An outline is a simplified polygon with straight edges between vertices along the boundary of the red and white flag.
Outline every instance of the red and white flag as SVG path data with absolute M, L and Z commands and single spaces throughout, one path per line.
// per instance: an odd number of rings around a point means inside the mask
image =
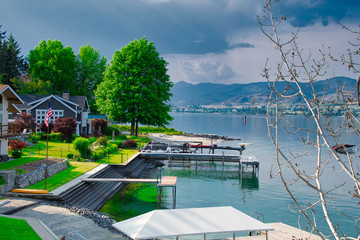
M 45 123 L 46 127 L 49 127 L 49 120 L 52 115 L 53 115 L 50 103 L 50 102 L 49 100 L 47 115 L 46 113 L 46 118 Z

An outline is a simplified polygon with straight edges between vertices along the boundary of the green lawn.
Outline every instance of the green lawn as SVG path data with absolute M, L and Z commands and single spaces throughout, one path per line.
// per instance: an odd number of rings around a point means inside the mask
M 19 219 L 8 218 L 4 217 L 0 217 L 0 239 L 15 240 L 21 239 L 34 240 L 41 240 L 41 239 L 25 220 Z
M 115 152 L 110 154 L 101 160 L 98 161 L 108 164 L 121 164 L 128 160 L 129 158 L 138 152 L 138 150 L 130 149 L 123 149 L 120 151 L 115 151 Z
M 77 153 L 77 151 L 73 148 L 73 144 L 71 143 L 70 143 L 49 142 L 48 155 L 52 157 L 61 158 L 66 158 L 68 153 L 78 154 Z M 47 151 L 47 142 L 45 141 L 40 141 L 35 145 L 24 148 L 23 152 L 23 156 L 25 156 L 46 157 Z
M 31 156 L 33 157 L 22 157 L 17 159 L 11 160 L 13 161 L 1 162 L 0 165 L 0 170 L 6 170 L 11 169 L 15 167 L 23 165 L 30 162 L 37 161 L 41 159 L 43 159 L 43 157 L 37 157 Z
M 100 164 L 99 162 L 71 162 L 69 167 L 65 170 L 56 174 L 53 176 L 47 179 L 47 190 L 51 191 L 78 177 L 94 168 Z M 41 181 L 28 187 L 28 189 L 45 189 L 45 180 Z

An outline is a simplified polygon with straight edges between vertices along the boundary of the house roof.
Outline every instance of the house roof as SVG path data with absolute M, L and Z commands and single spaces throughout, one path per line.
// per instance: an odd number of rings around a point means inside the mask
M 70 95 L 68 100 L 64 99 L 62 95 L 44 95 L 24 94 L 20 94 L 19 96 L 24 100 L 24 104 L 19 104 L 16 106 L 20 109 L 28 109 L 33 107 L 37 104 L 42 102 L 52 96 L 61 101 L 65 104 L 64 105 L 68 104 L 72 105 L 71 108 L 75 109 L 75 106 L 79 107 L 81 110 L 84 106 L 86 101 L 86 96 L 74 96 Z
M 9 104 L 8 105 L 8 112 L 14 113 L 18 112 L 18 109 L 12 105 L 15 104 L 22 104 L 24 103 L 20 96 L 8 85 L 0 85 L 0 94 L 3 94 L 7 99 Z
M 270 231 L 275 229 L 253 218 L 230 206 L 226 207 L 193 208 L 183 209 L 169 209 L 155 210 L 130 219 L 113 224 L 114 227 L 133 239 L 151 239 L 200 234 L 221 233 L 247 232 L 252 231 Z

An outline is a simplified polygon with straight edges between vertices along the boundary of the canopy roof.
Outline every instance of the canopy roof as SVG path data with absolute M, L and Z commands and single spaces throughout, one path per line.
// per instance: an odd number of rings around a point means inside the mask
M 196 208 L 182 209 L 156 210 L 113 224 L 114 227 L 133 239 L 143 239 L 178 236 L 201 234 L 237 232 L 260 231 L 265 231 L 274 230 L 273 228 L 243 213 L 232 207 L 229 206 L 225 207 Z

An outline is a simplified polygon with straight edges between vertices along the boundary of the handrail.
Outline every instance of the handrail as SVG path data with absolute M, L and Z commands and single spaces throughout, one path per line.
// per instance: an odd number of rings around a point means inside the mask
M 21 134 L 21 126 L 17 124 L 13 124 L 15 125 L 0 125 L 0 137 L 5 137 L 20 136 Z

